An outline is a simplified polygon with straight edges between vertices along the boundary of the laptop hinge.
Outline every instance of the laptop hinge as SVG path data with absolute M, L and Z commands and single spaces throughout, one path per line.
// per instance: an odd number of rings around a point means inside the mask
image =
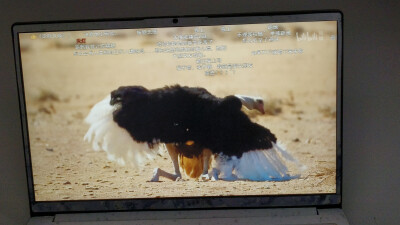
M 156 220 L 177 219 L 192 219 L 215 218 L 244 218 L 249 217 L 253 218 L 258 217 L 281 217 L 304 216 L 312 216 L 317 215 L 317 210 L 314 206 L 309 208 L 296 208 L 262 209 L 240 209 L 218 210 L 199 210 L 165 211 L 151 211 L 129 212 L 118 212 L 96 213 L 63 214 L 56 215 L 55 222 L 65 222 L 88 221 L 121 221 L 144 220 L 151 220 L 158 219 Z

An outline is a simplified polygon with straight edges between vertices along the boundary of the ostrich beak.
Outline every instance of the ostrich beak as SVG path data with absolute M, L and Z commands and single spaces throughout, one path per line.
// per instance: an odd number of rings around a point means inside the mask
M 250 110 L 254 109 L 259 111 L 260 113 L 265 114 L 264 105 L 263 99 L 259 97 L 246 96 L 242 95 L 235 95 L 235 97 L 239 99 L 246 108 Z
M 263 114 L 265 114 L 264 106 L 263 102 L 259 103 L 257 101 L 256 107 L 255 108 L 260 112 Z

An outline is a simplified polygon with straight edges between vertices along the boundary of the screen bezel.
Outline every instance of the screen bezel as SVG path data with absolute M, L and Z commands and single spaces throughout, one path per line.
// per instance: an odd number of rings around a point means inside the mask
M 91 21 L 45 22 L 16 24 L 12 27 L 19 99 L 21 122 L 28 186 L 31 214 L 38 215 L 71 212 L 92 212 L 142 210 L 200 209 L 237 208 L 282 207 L 301 207 L 318 206 L 325 207 L 341 205 L 342 183 L 342 76 L 343 42 L 343 26 L 342 13 L 338 11 L 331 12 L 321 12 L 266 14 L 231 15 L 197 16 L 123 19 L 104 21 Z M 336 138 L 336 194 L 274 195 L 258 196 L 210 197 L 155 198 L 151 199 L 114 199 L 59 201 L 36 201 L 35 198 L 28 129 L 20 51 L 18 33 L 65 31 L 145 28 L 199 26 L 262 23 L 295 22 L 328 21 L 326 20 L 337 21 L 337 79 Z

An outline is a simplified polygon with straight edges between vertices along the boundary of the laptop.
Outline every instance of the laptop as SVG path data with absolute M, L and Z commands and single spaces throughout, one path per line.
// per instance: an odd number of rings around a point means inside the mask
M 31 213 L 32 217 L 28 224 L 183 224 L 191 223 L 256 224 L 348 224 L 341 208 L 342 147 L 342 16 L 340 12 L 291 13 L 271 14 L 182 16 L 163 18 L 132 18 L 101 21 L 47 21 L 34 23 L 14 24 L 13 29 L 16 66 L 24 147 Z

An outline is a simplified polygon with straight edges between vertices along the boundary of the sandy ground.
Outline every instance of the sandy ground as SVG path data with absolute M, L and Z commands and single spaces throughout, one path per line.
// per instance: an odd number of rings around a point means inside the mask
M 152 57 L 137 55 L 87 56 L 73 56 L 74 49 L 73 42 L 52 42 L 40 40 L 29 41 L 29 35 L 22 37 L 26 44 L 22 46 L 22 55 L 33 173 L 36 201 L 61 200 L 135 198 L 202 196 L 263 195 L 280 194 L 336 193 L 336 124 L 335 113 L 336 85 L 336 60 L 325 60 L 335 58 L 335 42 L 323 41 L 298 42 L 293 38 L 266 45 L 254 45 L 231 41 L 228 50 L 241 49 L 243 55 L 233 55 L 228 52 L 206 52 L 206 57 L 222 57 L 223 63 L 236 62 L 250 62 L 255 66 L 251 69 L 240 69 L 215 76 L 205 76 L 203 71 L 176 71 L 176 65 L 195 65 L 192 59 L 177 59 L 166 53 L 145 53 Z M 159 167 L 172 173 L 174 167 L 166 153 L 138 168 L 125 167 L 107 159 L 106 153 L 93 151 L 90 144 L 82 140 L 89 126 L 83 121 L 92 106 L 103 98 L 111 91 L 122 85 L 142 85 L 148 88 L 156 88 L 177 83 L 183 85 L 206 87 L 210 92 L 218 96 L 233 94 L 257 95 L 266 99 L 266 108 L 276 113 L 268 114 L 251 113 L 252 120 L 269 128 L 296 158 L 307 167 L 300 178 L 284 182 L 216 181 L 199 181 L 192 179 L 176 182 L 161 178 L 161 182 L 148 182 L 154 168 Z M 154 49 L 155 39 L 138 39 L 131 41 L 123 36 L 108 40 L 87 40 L 95 42 L 117 42 L 117 48 L 125 49 L 140 45 L 146 49 Z M 249 50 L 287 48 L 287 46 L 305 49 L 302 55 L 261 56 L 250 56 Z M 214 46 L 218 44 L 219 37 L 213 37 L 215 41 Z M 328 26 L 331 31 L 336 26 Z M 243 44 L 249 46 L 242 49 Z

